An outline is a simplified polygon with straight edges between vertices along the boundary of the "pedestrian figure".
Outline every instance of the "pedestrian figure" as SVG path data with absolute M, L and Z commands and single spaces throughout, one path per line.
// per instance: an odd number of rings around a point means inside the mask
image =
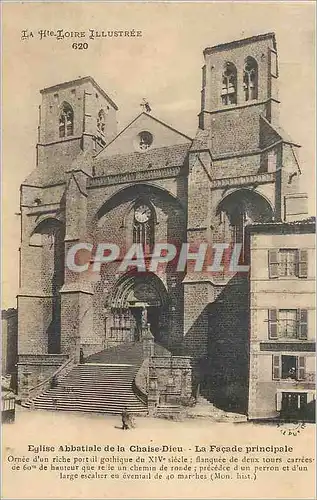
M 134 419 L 132 415 L 130 415 L 129 418 L 129 424 L 131 428 L 135 428 L 136 426 L 135 420 Z
M 130 416 L 128 412 L 127 407 L 125 407 L 121 414 L 122 420 L 122 429 L 125 430 L 129 429 L 130 420 Z
M 82 364 L 84 363 L 84 352 L 82 346 L 80 349 L 80 357 L 79 361 L 81 365 Z
M 51 380 L 50 385 L 52 389 L 56 388 L 58 385 L 58 381 L 56 376 L 54 375 L 52 379 Z

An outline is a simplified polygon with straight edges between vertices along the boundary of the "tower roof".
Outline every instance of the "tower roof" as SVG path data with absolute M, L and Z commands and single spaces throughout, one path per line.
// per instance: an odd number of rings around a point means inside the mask
M 81 83 L 90 82 L 100 93 L 104 98 L 108 100 L 110 104 L 114 107 L 115 110 L 119 110 L 117 106 L 114 102 L 98 84 L 91 76 L 84 76 L 86 77 L 82 77 L 69 81 L 65 82 L 48 87 L 41 89 L 40 92 L 41 93 L 51 92 L 58 89 L 76 85 Z
M 205 48 L 203 53 L 205 55 L 217 52 L 224 50 L 229 50 L 235 48 L 252 43 L 257 42 L 268 39 L 272 39 L 274 48 L 276 51 L 276 41 L 274 32 L 268 32 L 270 33 L 261 34 L 254 36 L 225 43 L 220 44 L 213 46 Z

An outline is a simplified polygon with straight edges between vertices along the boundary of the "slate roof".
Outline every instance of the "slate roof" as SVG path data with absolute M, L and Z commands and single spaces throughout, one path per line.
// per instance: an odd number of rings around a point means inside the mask
M 249 232 L 255 232 L 255 233 L 264 231 L 277 229 L 290 230 L 294 230 L 301 229 L 305 230 L 305 228 L 310 232 L 315 232 L 316 220 L 315 215 L 307 218 L 299 220 L 293 221 L 283 221 L 261 222 L 255 222 L 246 226 L 246 231 Z
M 208 54 L 222 50 L 228 50 L 251 43 L 257 42 L 268 39 L 273 39 L 273 46 L 276 51 L 276 40 L 274 31 L 269 33 L 261 34 L 245 38 L 232 41 L 225 43 L 220 44 L 210 47 L 206 47 L 204 50 L 204 55 Z
M 298 143 L 294 141 L 290 135 L 280 126 L 271 122 L 270 122 L 262 115 L 259 117 L 282 139 L 282 141 L 288 144 L 291 144 L 297 147 L 301 147 Z
M 40 93 L 52 92 L 52 91 L 67 87 L 76 85 L 80 83 L 91 82 L 96 89 L 100 92 L 100 94 L 104 96 L 114 108 L 115 110 L 119 110 L 117 106 L 114 102 L 109 96 L 99 85 L 91 76 L 86 76 L 84 77 L 80 77 L 76 79 L 69 81 L 63 82 L 52 86 L 46 87 L 40 90 Z
M 192 151 L 204 150 L 209 149 L 209 144 L 210 140 L 209 139 L 209 135 L 210 135 L 208 130 L 203 130 L 199 128 L 197 131 L 196 135 L 192 142 L 191 148 L 191 152 Z
M 186 159 L 191 145 L 189 142 L 184 144 L 161 147 L 142 152 L 132 152 L 128 154 L 119 154 L 107 157 L 100 158 L 96 157 L 94 164 L 95 170 L 95 176 L 107 175 L 114 174 L 151 169 L 176 166 L 182 166 Z

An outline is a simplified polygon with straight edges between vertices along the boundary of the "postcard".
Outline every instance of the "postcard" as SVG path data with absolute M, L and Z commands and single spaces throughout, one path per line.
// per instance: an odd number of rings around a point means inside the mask
M 316 403 L 315 324 L 315 3 L 309 2 L 2 2 L 2 394 L 2 499 L 307 499 L 315 496 L 315 407 Z

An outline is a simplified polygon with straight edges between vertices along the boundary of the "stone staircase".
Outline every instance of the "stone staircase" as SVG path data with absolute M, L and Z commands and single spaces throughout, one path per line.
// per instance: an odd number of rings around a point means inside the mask
M 140 367 L 143 361 L 143 350 L 141 342 L 128 342 L 126 343 L 120 344 L 116 347 L 113 347 L 91 355 L 85 358 L 85 364 L 97 363 L 98 364 L 126 364 L 135 366 Z
M 138 343 L 126 343 L 114 348 L 109 349 L 87 357 L 84 364 L 77 365 L 63 378 L 59 380 L 57 386 L 48 390 L 31 400 L 24 401 L 23 406 L 36 409 L 109 413 L 118 414 L 126 407 L 131 414 L 147 414 L 147 407 L 135 394 L 133 390 L 133 381 L 136 374 L 143 361 L 142 345 Z

